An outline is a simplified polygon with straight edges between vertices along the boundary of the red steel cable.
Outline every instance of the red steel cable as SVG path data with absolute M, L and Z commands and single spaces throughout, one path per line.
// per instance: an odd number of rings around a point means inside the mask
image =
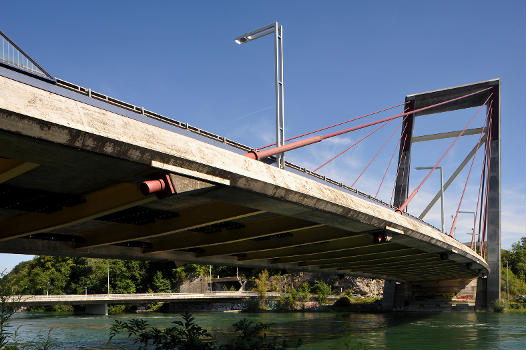
M 393 132 L 387 140 L 383 145 L 372 158 L 364 169 L 356 179 L 351 186 L 352 187 L 354 187 L 357 182 L 364 173 L 376 158 L 379 154 L 384 148 L 394 135 L 398 129 L 399 129 L 403 122 L 403 120 L 399 125 Z
M 284 141 L 289 141 L 306 136 L 322 131 L 351 122 L 370 116 L 389 110 L 402 106 L 406 103 L 404 101 L 404 103 L 393 106 L 386 108 L 367 114 L 351 119 L 335 124 L 322 128 L 309 132 L 290 138 L 289 138 Z M 259 151 L 266 148 L 276 145 L 276 143 L 275 143 L 257 148 L 256 150 Z
M 480 147 L 480 140 L 482 140 L 483 134 L 484 133 L 481 133 L 481 137 L 479 139 L 477 147 L 471 163 L 463 190 L 456 212 L 450 231 L 449 236 L 453 236 L 454 231 L 458 217 L 458 216 L 461 206 L 470 177 L 473 167 L 475 161 Z
M 488 151 L 486 163 L 487 163 L 486 170 L 486 179 L 487 177 L 486 186 L 485 200 L 484 211 L 484 215 L 482 233 L 481 256 L 485 257 L 484 256 L 484 245 L 486 237 L 486 228 L 487 230 L 486 224 L 488 208 L 488 203 L 489 195 L 488 197 L 490 178 L 489 179 L 491 164 L 490 162 L 492 150 L 491 152 L 491 145 L 492 139 L 491 130 L 488 130 L 488 138 L 489 142 L 488 145 L 489 151 Z
M 376 128 L 371 132 L 342 151 L 321 165 L 316 168 L 316 169 L 312 171 L 315 172 L 343 154 L 370 136 L 375 133 L 380 129 L 388 124 L 393 120 L 390 120 L 382 124 Z
M 478 216 L 480 199 L 481 197 L 481 192 L 484 180 L 485 164 L 486 155 L 487 151 L 487 145 L 488 135 L 486 135 L 486 143 L 484 149 L 485 149 L 483 159 L 483 165 L 484 165 L 482 170 L 479 184 L 479 188 L 477 198 L 477 202 L 475 212 L 471 245 L 471 249 L 476 251 L 476 245 L 474 250 L 475 237 L 476 227 Z M 490 108 L 488 110 L 488 114 L 486 119 L 487 121 L 489 117 L 489 124 L 486 120 L 487 127 L 483 128 L 483 132 L 488 130 L 490 128 L 492 120 L 491 116 L 492 110 L 492 104 L 490 104 Z
M 397 211 L 401 213 L 405 209 L 409 203 L 414 197 L 422 186 L 425 183 L 432 173 L 445 157 L 458 140 L 464 133 L 471 123 L 475 118 L 483 107 L 493 95 L 493 93 L 491 93 L 486 100 L 481 106 L 473 117 L 466 126 L 456 138 L 446 151 L 434 166 L 415 190 L 411 194 Z
M 485 91 L 493 87 L 491 87 L 484 89 L 455 98 L 418 109 L 412 111 L 401 113 L 392 117 L 386 118 L 354 127 L 319 136 L 316 136 L 277 147 L 271 148 L 271 149 L 259 152 L 254 150 L 243 155 L 247 157 L 256 160 L 264 159 L 277 154 L 292 150 L 322 141 L 323 140 L 344 134 L 378 124 L 387 122 L 391 120 L 406 116 L 406 115 L 415 113 L 442 105 L 468 97 Z

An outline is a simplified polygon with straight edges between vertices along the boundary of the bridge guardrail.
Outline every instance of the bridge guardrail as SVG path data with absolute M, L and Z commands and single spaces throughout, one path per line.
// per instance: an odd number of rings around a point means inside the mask
M 131 104 L 81 86 L 55 77 L 57 85 L 84 95 L 145 116 L 194 133 L 199 135 L 228 145 L 247 152 L 255 150 L 250 147 L 227 138 L 188 124 L 176 120 L 151 111 L 147 110 L 142 107 Z M 301 173 L 307 176 L 312 177 L 342 189 L 343 190 L 359 196 L 365 199 L 394 210 L 398 209 L 390 204 L 342 183 L 316 173 L 305 168 L 286 161 L 284 166 Z M 438 228 L 423 220 L 406 212 L 402 213 L 439 231 Z

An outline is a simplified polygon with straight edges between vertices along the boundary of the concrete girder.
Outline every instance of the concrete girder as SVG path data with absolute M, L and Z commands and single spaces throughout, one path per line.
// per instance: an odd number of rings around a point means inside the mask
M 16 177 L 34 169 L 39 166 L 38 164 L 12 159 L 0 158 L 0 183 L 6 182 Z
M 90 248 L 129 241 L 146 239 L 160 237 L 227 221 L 258 215 L 263 213 L 263 211 L 221 203 L 214 202 L 214 203 L 207 204 L 182 210 L 178 212 L 179 216 L 173 219 L 159 220 L 153 223 L 139 226 L 130 224 L 117 224 L 88 232 L 84 233 L 85 242 L 76 246 L 79 248 Z
M 279 217 L 275 218 L 269 218 L 262 220 L 256 220 L 246 223 L 245 227 L 238 229 L 228 230 L 210 234 L 197 232 L 193 232 L 185 237 L 168 237 L 152 241 L 151 240 L 152 248 L 145 249 L 145 253 L 153 253 L 172 250 L 178 250 L 219 245 L 226 243 L 237 242 L 284 233 L 305 230 L 322 227 L 323 225 L 289 217 Z
M 6 240 L 52 230 L 84 222 L 99 217 L 135 206 L 156 200 L 156 196 L 144 196 L 139 190 L 137 185 L 133 184 L 122 183 L 90 193 L 84 196 L 85 202 L 72 207 L 68 207 L 58 212 L 50 214 L 36 213 L 36 212 L 18 215 L 0 222 L 0 240 Z
M 203 257 L 217 255 L 223 255 L 254 252 L 259 252 L 288 247 L 296 247 L 323 242 L 334 241 L 339 241 L 343 239 L 351 238 L 357 242 L 362 241 L 370 242 L 372 238 L 369 234 L 356 234 L 343 230 L 330 227 L 321 227 L 311 229 L 292 232 L 291 236 L 273 238 L 266 241 L 247 241 L 223 244 L 212 247 L 208 247 L 201 253 L 197 254 L 198 257 Z
M 365 246 L 346 247 L 342 245 L 340 248 L 314 253 L 307 253 L 303 254 L 299 253 L 291 253 L 276 257 L 278 263 L 294 263 L 303 262 L 307 264 L 314 261 L 327 260 L 338 258 L 364 257 L 366 256 L 371 257 L 375 257 L 379 255 L 384 255 L 391 254 L 402 251 L 407 252 L 421 252 L 412 248 L 409 248 L 390 243 L 385 243 L 383 244 L 373 244 Z
M 355 267 L 360 266 L 375 266 L 387 264 L 391 264 L 394 262 L 400 261 L 402 258 L 404 262 L 423 261 L 419 259 L 425 259 L 431 257 L 436 257 L 436 254 L 432 253 L 416 253 L 414 254 L 396 255 L 383 258 L 367 259 L 360 258 L 338 259 L 323 261 L 317 264 L 320 268 L 329 268 L 333 267 L 337 265 L 341 265 L 342 262 L 346 263 L 346 266 L 351 266 Z

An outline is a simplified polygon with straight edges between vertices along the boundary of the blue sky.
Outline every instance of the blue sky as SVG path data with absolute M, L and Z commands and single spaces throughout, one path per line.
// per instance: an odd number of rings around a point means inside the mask
M 525 211 L 526 191 L 525 146 L 526 118 L 524 1 L 414 1 L 315 1 L 203 1 L 181 2 L 169 1 L 13 2 L 3 3 L 2 30 L 53 75 L 253 146 L 261 146 L 274 140 L 273 42 L 270 36 L 239 47 L 231 39 L 243 33 L 278 20 L 284 27 L 286 135 L 290 136 L 403 102 L 405 95 L 499 77 L 502 81 L 502 135 L 503 247 L 507 248 L 524 235 L 526 223 Z M 319 172 L 350 185 L 398 123 L 393 122 L 371 138 Z M 365 130 L 287 154 L 288 160 L 313 169 L 363 135 Z M 415 135 L 462 129 L 476 110 L 468 110 L 419 118 L 415 126 Z M 397 141 L 395 136 L 357 185 L 358 189 L 374 194 Z M 450 140 L 414 145 L 413 166 L 432 166 L 449 145 Z M 443 163 L 446 179 L 477 140 L 475 135 L 462 139 Z M 466 169 L 446 194 L 446 226 L 448 230 L 467 174 Z M 438 175 L 433 174 L 408 209 L 417 215 L 439 186 Z M 477 161 L 461 210 L 474 210 L 481 163 Z M 472 226 L 468 217 L 459 218 L 456 238 L 465 241 Z M 26 256 L 0 255 L 0 266 L 10 268 Z M 394 173 L 390 170 L 380 197 L 389 202 Z M 438 204 L 425 219 L 438 226 L 441 219 Z M 414 170 L 410 181 L 413 189 L 426 174 Z M 482 126 L 484 113 L 480 113 L 473 126 Z

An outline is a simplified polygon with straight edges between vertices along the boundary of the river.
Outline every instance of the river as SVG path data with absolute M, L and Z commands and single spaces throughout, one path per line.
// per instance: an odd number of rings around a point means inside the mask
M 299 337 L 303 342 L 302 350 L 337 349 L 389 349 L 412 350 L 491 349 L 522 350 L 526 349 L 526 314 L 512 313 L 501 314 L 485 312 L 402 313 L 369 314 L 365 313 L 259 313 L 261 314 L 208 312 L 194 314 L 198 324 L 207 329 L 219 339 L 231 334 L 231 324 L 245 317 L 255 321 L 274 323 L 267 335 L 285 337 L 293 345 Z M 108 331 L 114 319 L 123 320 L 140 317 L 145 319 L 153 326 L 165 326 L 178 317 L 173 314 L 127 314 L 108 316 L 84 316 L 65 314 L 41 313 L 17 313 L 11 321 L 12 329 L 17 329 L 18 337 L 21 342 L 30 342 L 45 337 L 50 328 L 55 349 L 120 349 L 129 344 L 125 338 L 119 338 L 111 345 L 107 345 Z

